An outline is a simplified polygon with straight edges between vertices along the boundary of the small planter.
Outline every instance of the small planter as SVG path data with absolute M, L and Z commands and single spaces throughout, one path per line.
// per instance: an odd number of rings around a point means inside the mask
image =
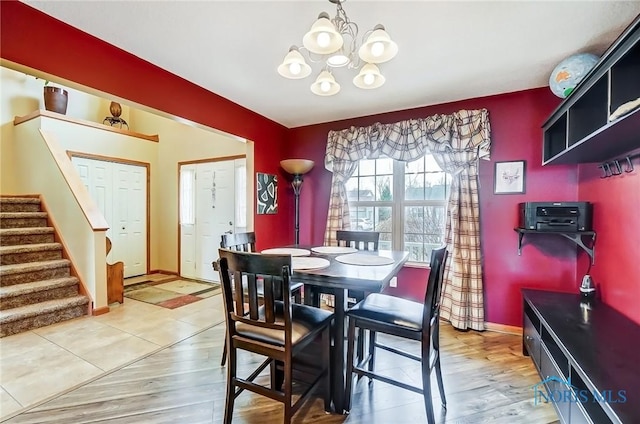
M 51 111 L 62 114 L 66 114 L 67 105 L 68 99 L 68 92 L 60 87 L 50 86 L 44 86 L 44 101 L 46 110 Z

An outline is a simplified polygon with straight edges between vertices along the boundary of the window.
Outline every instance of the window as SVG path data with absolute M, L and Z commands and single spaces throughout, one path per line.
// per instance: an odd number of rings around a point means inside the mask
M 451 177 L 441 170 L 431 155 L 425 156 L 409 163 L 386 158 L 360 160 L 356 171 L 346 184 L 346 189 L 350 207 L 350 217 L 352 230 L 373 231 L 380 232 L 380 249 L 404 250 L 409 252 L 409 261 L 428 262 L 433 248 L 443 244 L 446 210 L 446 201 L 450 192 Z
M 181 166 L 180 173 L 180 225 L 195 225 L 195 170 Z
M 245 158 L 240 160 L 235 160 L 235 195 L 236 199 L 235 210 L 236 232 L 239 228 L 246 232 L 247 222 L 247 186 L 246 181 L 247 171 Z

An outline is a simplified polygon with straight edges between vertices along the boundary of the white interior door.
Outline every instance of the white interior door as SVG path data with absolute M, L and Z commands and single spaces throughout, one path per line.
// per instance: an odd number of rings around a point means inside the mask
M 236 169 L 234 160 L 202 163 L 191 165 L 183 165 L 180 172 L 181 180 L 181 275 L 188 278 L 193 278 L 208 281 L 219 281 L 219 275 L 213 270 L 212 263 L 218 259 L 218 250 L 222 233 L 235 231 L 235 200 L 236 196 L 235 175 Z M 193 207 L 195 219 L 193 223 L 186 221 L 182 223 L 182 218 L 187 216 L 186 210 L 182 207 L 187 208 Z M 192 200 L 187 199 L 189 181 L 192 177 L 191 170 L 193 170 L 194 192 Z
M 72 162 L 75 166 L 85 186 L 101 212 L 102 212 L 106 220 L 111 224 L 113 215 L 112 210 L 113 199 L 111 183 L 112 181 L 112 167 L 110 162 L 100 161 L 77 157 L 73 157 Z M 112 230 L 111 228 L 107 231 L 107 235 L 113 242 Z
M 146 167 L 83 158 L 73 157 L 72 161 L 90 194 L 103 214 L 110 227 L 106 234 L 112 240 L 112 249 L 108 258 L 109 262 L 123 261 L 124 265 L 124 276 L 129 277 L 146 274 L 147 257 L 147 195 L 146 190 L 147 173 Z
M 127 164 L 113 163 L 114 190 L 113 215 L 113 233 L 116 240 L 112 240 L 115 258 L 124 258 L 124 277 L 128 277 L 146 274 L 146 245 L 147 241 L 146 232 L 146 168 Z

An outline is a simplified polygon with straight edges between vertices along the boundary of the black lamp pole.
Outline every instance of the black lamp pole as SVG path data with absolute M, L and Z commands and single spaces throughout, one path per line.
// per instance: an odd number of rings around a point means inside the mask
M 313 161 L 305 159 L 288 159 L 280 161 L 281 167 L 289 174 L 294 176 L 291 184 L 295 195 L 295 244 L 298 245 L 300 241 L 299 238 L 299 230 L 300 226 L 299 217 L 299 199 L 301 187 L 303 180 L 302 175 L 310 171 L 314 165 Z
M 291 184 L 294 191 L 295 199 L 295 244 L 298 245 L 299 243 L 299 202 L 300 192 L 303 181 L 302 174 L 295 174 L 293 180 Z

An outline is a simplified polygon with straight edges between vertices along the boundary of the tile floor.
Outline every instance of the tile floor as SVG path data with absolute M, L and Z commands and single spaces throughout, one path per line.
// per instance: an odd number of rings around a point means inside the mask
M 100 377 L 161 349 L 193 335 L 223 321 L 224 315 L 221 296 L 215 295 L 174 309 L 170 309 L 126 298 L 123 305 L 113 304 L 109 313 L 98 316 L 87 316 L 0 339 L 0 421 L 21 410 L 43 402 L 53 397 Z M 125 286 L 148 280 L 156 281 L 167 279 L 167 275 L 156 274 L 127 279 Z

